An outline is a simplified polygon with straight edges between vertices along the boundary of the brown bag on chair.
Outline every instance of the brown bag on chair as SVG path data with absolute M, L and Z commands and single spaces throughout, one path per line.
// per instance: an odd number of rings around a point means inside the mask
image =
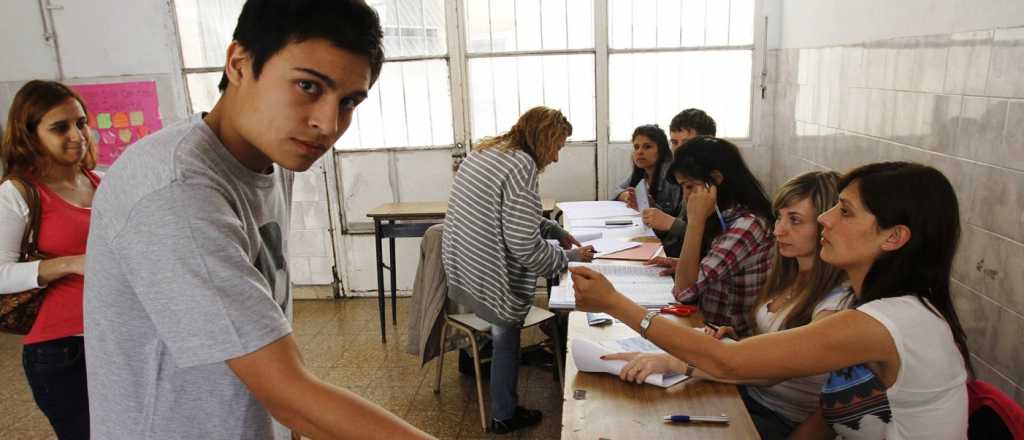
M 26 334 L 31 330 L 43 301 L 45 288 L 35 288 L 23 292 L 0 295 L 0 332 L 18 334 Z M 19 258 L 18 262 L 29 262 L 44 259 L 38 251 L 38 234 L 41 218 L 41 205 L 37 189 L 33 184 L 19 177 L 13 176 L 6 179 L 19 182 L 25 189 L 26 201 L 29 207 L 29 223 L 24 231 Z

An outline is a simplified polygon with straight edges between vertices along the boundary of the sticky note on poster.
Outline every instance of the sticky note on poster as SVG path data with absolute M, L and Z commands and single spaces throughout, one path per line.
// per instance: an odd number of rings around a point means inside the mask
M 159 103 L 155 81 L 71 85 L 71 87 L 82 96 L 90 113 L 89 124 L 98 135 L 98 164 L 107 166 L 111 165 L 130 144 L 162 128 L 162 121 L 159 111 Z

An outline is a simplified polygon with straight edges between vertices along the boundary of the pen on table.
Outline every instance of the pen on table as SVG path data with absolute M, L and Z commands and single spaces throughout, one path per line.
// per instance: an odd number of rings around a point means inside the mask
M 708 321 L 705 321 L 704 323 L 705 327 L 709 328 L 714 331 L 716 332 L 719 330 L 719 326 Z
M 722 229 L 724 232 L 727 228 L 724 218 L 718 206 L 716 200 L 715 207 L 715 211 L 717 215 L 721 225 Z M 706 181 L 705 184 L 706 189 L 710 189 L 710 184 Z
M 729 421 L 728 417 L 724 414 L 719 416 L 699 416 L 677 415 L 672 415 L 664 416 L 663 421 L 671 423 L 707 422 L 710 423 L 728 423 Z
M 626 226 L 633 225 L 633 221 L 631 220 L 606 220 L 605 223 L 606 226 Z

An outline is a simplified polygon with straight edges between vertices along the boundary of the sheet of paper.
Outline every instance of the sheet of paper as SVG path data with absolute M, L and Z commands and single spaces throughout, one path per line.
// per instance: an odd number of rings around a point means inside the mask
M 582 243 L 583 246 L 593 246 L 597 256 L 613 253 L 632 248 L 638 247 L 642 244 L 637 242 L 632 242 L 614 239 L 608 239 L 602 238 L 600 239 L 592 240 Z
M 569 225 L 572 227 L 573 231 L 582 228 L 611 229 L 618 229 L 642 226 L 639 217 L 634 216 L 626 218 L 609 218 L 593 219 L 589 218 L 583 219 L 576 219 L 568 220 Z M 630 224 L 619 224 L 628 220 Z
M 650 201 L 647 186 L 644 182 L 641 181 L 640 184 L 635 187 L 635 195 L 637 207 L 637 211 L 642 214 L 644 210 L 650 208 Z
M 619 341 L 608 341 L 599 344 L 585 339 L 576 338 L 571 341 L 570 347 L 575 365 L 580 371 L 605 373 L 618 376 L 627 361 L 617 360 L 603 360 L 599 358 L 606 354 L 629 351 L 650 351 L 648 350 L 636 350 L 637 342 L 627 342 L 624 346 L 622 341 L 628 341 L 635 338 Z M 645 379 L 645 383 L 666 388 L 685 380 L 688 376 L 684 374 L 667 375 L 659 374 L 651 374 Z M 655 346 L 653 352 L 661 352 Z
M 561 202 L 557 203 L 557 207 L 563 211 L 564 216 L 568 219 L 590 219 L 620 217 L 637 216 L 641 213 L 626 206 L 625 202 L 617 201 L 582 201 L 578 202 Z
M 672 277 L 658 275 L 662 268 L 649 266 L 590 263 L 575 263 L 568 263 L 572 267 L 581 266 L 593 269 L 605 275 L 618 291 L 638 304 L 647 308 L 655 308 L 662 307 L 675 302 L 672 290 L 674 283 Z M 558 309 L 575 309 L 575 298 L 571 277 L 567 277 L 560 285 L 552 287 L 549 299 L 549 308 Z
M 601 230 L 580 230 L 574 229 L 573 234 L 577 241 L 586 244 L 586 242 L 603 238 L 604 232 Z

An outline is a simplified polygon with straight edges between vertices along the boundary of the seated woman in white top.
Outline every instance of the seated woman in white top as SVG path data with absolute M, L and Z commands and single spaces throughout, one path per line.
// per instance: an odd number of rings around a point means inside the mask
M 949 180 L 934 168 L 902 161 L 865 165 L 841 177 L 839 203 L 818 218 L 823 225 L 821 258 L 846 272 L 853 292 L 853 308 L 796 328 L 752 337 L 729 344 L 668 319 L 662 319 L 621 295 L 603 276 L 585 268 L 572 268 L 578 310 L 607 312 L 626 323 L 671 354 L 713 376 L 740 379 L 781 379 L 831 373 L 822 390 L 820 408 L 794 431 L 792 439 L 826 439 L 839 435 L 846 439 L 963 439 L 967 431 L 967 379 L 973 376 L 966 339 L 950 297 L 950 271 L 960 232 L 958 202 Z M 709 200 L 690 198 L 689 203 L 707 204 Z
M 850 298 L 848 286 L 842 285 L 843 275 L 840 270 L 822 261 L 819 254 L 821 229 L 816 217 L 836 204 L 838 173 L 811 171 L 790 179 L 776 192 L 772 208 L 776 215 L 774 229 L 775 247 L 768 279 L 752 311 L 755 324 L 754 334 L 759 335 L 798 327 L 830 315 L 844 308 Z M 741 388 L 741 393 L 756 427 L 764 440 L 785 438 L 804 420 L 816 411 L 822 386 L 827 378 L 825 374 L 779 381 L 739 381 L 710 377 L 707 373 L 692 368 L 684 362 L 667 354 L 617 353 L 605 357 L 628 361 L 619 376 L 624 380 L 642 383 L 649 374 L 687 372 L 692 376 L 733 383 L 746 383 L 752 386 Z M 727 335 L 737 337 L 731 327 L 721 327 L 716 331 L 707 329 L 719 338 Z

